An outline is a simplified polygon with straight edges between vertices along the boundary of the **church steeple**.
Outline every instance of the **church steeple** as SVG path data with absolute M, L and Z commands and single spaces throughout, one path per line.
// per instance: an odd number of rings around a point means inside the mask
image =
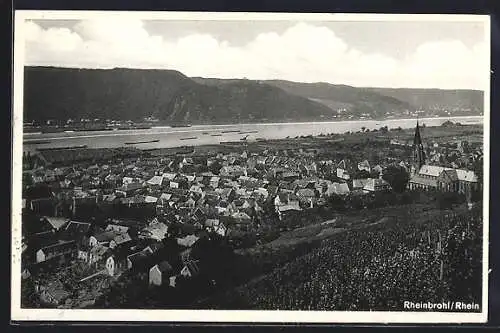
M 420 133 L 420 129 L 418 120 L 417 119 L 417 124 L 415 130 L 415 134 L 413 143 L 414 149 L 414 166 L 417 172 L 425 163 L 425 159 L 426 159 L 424 150 Z

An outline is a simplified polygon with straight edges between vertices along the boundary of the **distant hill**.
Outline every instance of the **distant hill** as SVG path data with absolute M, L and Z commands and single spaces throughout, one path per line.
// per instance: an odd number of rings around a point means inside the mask
M 151 70 L 119 69 L 81 69 L 38 67 L 26 67 L 24 81 L 24 106 L 25 118 L 38 120 L 51 119 L 85 118 L 116 119 L 141 119 L 147 115 L 162 113 L 180 89 L 188 87 L 195 84 L 190 79 L 179 72 L 167 70 L 163 71 Z
M 346 109 L 347 113 L 358 117 L 367 114 L 374 118 L 382 118 L 388 114 L 398 114 L 415 109 L 410 103 L 368 89 L 351 87 L 346 85 L 337 85 L 326 83 L 302 83 L 279 80 L 262 81 L 280 88 L 292 94 L 308 98 L 322 103 L 334 109 Z
M 479 114 L 482 110 L 482 92 L 465 90 L 449 91 L 418 89 L 359 88 L 325 83 L 301 83 L 278 80 L 263 81 L 239 79 L 190 78 L 177 71 L 167 70 L 123 69 L 79 69 L 44 67 L 25 67 L 24 82 L 24 116 L 26 120 L 44 121 L 50 119 L 58 120 L 91 118 L 140 121 L 144 118 L 153 115 L 166 123 L 185 122 L 196 124 L 209 123 L 227 123 L 273 121 L 301 121 L 368 118 L 403 117 L 420 108 L 428 109 L 428 115 L 441 115 L 444 110 L 451 110 L 458 115 L 468 115 Z
M 334 112 L 329 108 L 321 104 L 299 96 L 292 95 L 278 88 L 253 81 L 236 81 L 218 85 L 205 85 L 191 86 L 178 92 L 167 109 L 171 110 L 164 118 L 169 121 L 189 121 L 199 123 L 236 122 L 247 122 L 271 120 L 275 121 L 302 120 L 318 120 L 324 117 L 330 118 Z
M 398 89 L 386 88 L 366 88 L 366 89 L 383 95 L 392 97 L 410 104 L 419 109 L 436 110 L 448 109 L 449 111 L 460 112 L 459 110 L 473 114 L 483 113 L 484 95 L 483 91 L 475 90 L 452 90 L 430 89 L 410 89 L 402 88 Z
M 58 120 L 88 118 L 132 120 L 139 120 L 151 115 L 170 122 L 210 123 L 251 122 L 270 120 L 278 121 L 319 119 L 331 116 L 333 111 L 322 104 L 302 97 L 290 94 L 278 88 L 254 81 L 243 82 L 237 81 L 221 86 L 212 86 L 198 83 L 178 72 L 169 70 L 115 69 L 78 69 L 43 67 L 25 67 L 24 107 L 25 119 L 43 121 L 49 119 Z
M 310 98 L 323 103 L 335 109 L 345 107 L 354 115 L 359 108 L 372 109 L 372 115 L 378 117 L 382 111 L 383 115 L 388 111 L 397 114 L 401 111 L 408 110 L 424 110 L 430 115 L 442 115 L 446 110 L 455 115 L 479 115 L 483 110 L 484 99 L 482 91 L 472 90 L 453 90 L 403 88 L 399 89 L 385 88 L 359 88 L 343 85 L 337 85 L 326 83 L 301 83 L 278 80 L 264 82 L 281 88 L 290 93 Z

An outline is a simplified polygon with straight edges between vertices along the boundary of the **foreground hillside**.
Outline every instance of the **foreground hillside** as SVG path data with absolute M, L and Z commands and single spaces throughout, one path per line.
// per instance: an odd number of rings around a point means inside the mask
M 448 299 L 459 299 L 479 305 L 481 301 L 481 278 L 482 218 L 479 210 L 467 212 L 457 207 L 454 212 L 440 212 L 427 206 L 427 216 L 423 215 L 420 206 L 412 205 L 406 215 L 400 211 L 397 217 L 376 217 L 377 211 L 372 219 L 367 218 L 359 220 L 345 229 L 346 222 L 340 228 L 337 221 L 333 221 L 329 232 L 332 236 L 313 249 L 292 259 L 281 262 L 276 259 L 275 268 L 250 282 L 195 303 L 195 308 L 219 309 L 300 310 L 345 311 L 366 310 L 403 310 L 403 301 L 410 299 L 414 302 L 441 302 Z M 394 207 L 387 212 L 394 214 L 398 208 Z M 329 229 L 324 229 L 318 235 L 324 234 Z

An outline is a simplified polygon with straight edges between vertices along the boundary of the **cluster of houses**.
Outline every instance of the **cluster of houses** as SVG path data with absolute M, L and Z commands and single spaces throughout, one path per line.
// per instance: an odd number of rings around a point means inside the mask
M 96 271 L 114 278 L 129 270 L 149 271 L 150 284 L 167 284 L 173 287 L 178 276 L 189 278 L 199 273 L 197 262 L 189 259 L 189 251 L 204 234 L 214 234 L 228 238 L 258 228 L 271 213 L 283 221 L 290 215 L 324 204 L 327 197 L 334 194 L 345 195 L 386 190 L 390 187 L 381 177 L 357 179 L 353 176 L 358 171 L 373 171 L 368 162 L 354 163 L 345 159 L 338 164 L 331 161 L 315 163 L 310 159 L 278 156 L 252 155 L 242 152 L 211 157 L 151 158 L 123 160 L 115 164 L 76 164 L 70 167 L 40 168 L 24 173 L 28 178 L 23 205 L 24 212 L 40 218 L 29 223 L 39 224 L 32 233 L 29 228 L 23 229 L 25 252 L 33 253 L 31 261 L 35 266 L 49 264 L 59 267 L 75 260 L 86 263 Z M 175 235 L 177 244 L 186 251 L 182 256 L 185 260 L 181 266 L 176 266 L 157 255 L 173 224 L 180 227 L 180 232 Z M 103 223 L 80 217 L 96 209 L 115 219 Z M 339 177 L 334 181 L 324 179 L 318 169 L 318 164 L 327 164 Z M 30 265 L 26 264 L 23 276 L 30 276 Z M 374 170 L 381 173 L 382 169 L 377 166 Z M 41 184 L 48 187 L 39 190 Z
M 39 293 L 42 301 L 55 305 L 62 305 L 72 294 L 62 283 L 56 283 L 61 280 L 57 273 L 63 267 L 68 267 L 77 262 L 88 266 L 87 274 L 93 276 L 104 275 L 115 279 L 125 272 L 142 273 L 148 275 L 150 284 L 159 286 L 164 284 L 175 288 L 177 279 L 181 277 L 187 279 L 197 276 L 200 272 L 198 261 L 190 257 L 190 251 L 199 239 L 208 235 L 199 233 L 175 238 L 180 250 L 180 262 L 168 262 L 169 255 L 164 251 L 164 243 L 158 240 L 168 236 L 168 226 L 155 219 L 142 227 L 133 221 L 121 220 L 110 220 L 105 228 L 97 227 L 88 222 L 81 222 L 68 219 L 49 217 L 42 217 L 39 222 L 47 230 L 40 232 L 28 234 L 25 238 L 29 244 L 40 244 L 30 262 L 23 262 L 22 279 L 34 277 L 37 282 L 36 289 Z M 42 281 L 36 278 L 37 273 L 41 271 L 54 272 Z M 89 277 L 81 276 L 81 282 Z M 212 223 L 209 228 L 218 227 Z M 30 251 L 27 247 L 23 251 Z M 134 229 L 140 228 L 140 232 Z
M 200 274 L 200 263 L 189 255 L 200 238 L 215 234 L 228 239 L 245 232 L 258 230 L 272 216 L 284 222 L 291 216 L 325 204 L 330 196 L 361 195 L 391 190 L 391 186 L 384 179 L 385 165 L 372 165 L 366 160 L 356 162 L 346 158 L 339 161 L 322 160 L 301 156 L 290 157 L 267 152 L 251 153 L 245 151 L 206 155 L 146 156 L 122 158 L 106 163 L 75 163 L 70 166 L 53 167 L 47 166 L 23 171 L 23 215 L 36 216 L 32 221 L 23 221 L 23 253 L 31 253 L 23 263 L 23 277 L 27 278 L 34 274 L 34 267 L 46 265 L 60 267 L 74 261 L 83 262 L 96 272 L 114 279 L 124 272 L 134 271 L 147 273 L 149 284 L 175 287 L 178 279 L 189 279 Z M 439 190 L 460 192 L 480 185 L 477 176 L 471 171 L 425 164 L 424 153 L 419 151 L 416 160 L 411 163 L 402 161 L 399 165 L 413 171 L 408 187 L 412 189 L 427 189 L 431 187 Z M 164 245 L 166 239 L 174 239 L 181 250 L 181 262 L 169 261 Z M 53 287 L 44 289 L 44 298 L 59 304 L 64 293 Z M 107 218 L 99 222 L 91 216 L 97 210 Z M 421 142 L 416 142 L 416 149 L 423 149 Z

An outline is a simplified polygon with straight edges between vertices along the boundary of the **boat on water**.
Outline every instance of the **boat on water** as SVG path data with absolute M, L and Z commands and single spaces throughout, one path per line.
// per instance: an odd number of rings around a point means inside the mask
M 65 131 L 64 128 L 42 128 L 41 131 L 42 134 L 51 133 L 61 133 Z
M 126 145 L 131 145 L 147 143 L 153 143 L 161 141 L 158 139 L 155 140 L 140 141 L 132 142 L 125 142 Z
M 218 137 L 216 136 L 221 136 L 223 135 L 218 133 L 217 134 L 213 134 L 210 136 Z
M 83 127 L 79 128 L 75 128 L 74 130 L 71 131 L 82 132 L 89 132 L 108 131 L 112 130 L 112 128 L 102 127 L 97 127 L 91 128 L 93 127 L 88 128 Z
M 180 138 L 180 140 L 193 140 L 198 138 L 196 137 L 187 137 L 183 138 Z
M 86 145 L 78 145 L 76 146 L 59 147 L 45 148 L 39 148 L 36 150 L 43 151 L 62 150 L 80 149 L 83 149 L 89 147 Z
M 239 141 L 223 141 L 219 143 L 222 145 L 229 145 L 233 146 L 238 145 L 243 145 L 246 143 Z
M 31 127 L 23 127 L 23 133 L 26 134 L 41 134 L 41 127 L 33 127 L 29 126 Z
M 244 134 L 258 133 L 258 131 L 257 130 L 254 130 L 250 131 L 242 131 L 239 133 Z
M 118 127 L 118 130 L 131 130 L 146 129 L 150 129 L 153 127 L 149 126 L 127 126 L 123 127 Z
M 264 141 L 267 139 L 263 138 L 256 138 L 256 141 Z
M 226 131 L 221 131 L 221 133 L 238 133 L 241 131 L 239 130 L 224 130 Z
M 179 127 L 190 127 L 193 125 L 186 123 L 173 123 L 175 124 L 170 124 L 170 127 L 174 128 Z
M 25 145 L 30 145 L 47 144 L 51 142 L 52 141 L 46 140 L 36 140 L 34 141 L 29 141 L 22 143 Z

